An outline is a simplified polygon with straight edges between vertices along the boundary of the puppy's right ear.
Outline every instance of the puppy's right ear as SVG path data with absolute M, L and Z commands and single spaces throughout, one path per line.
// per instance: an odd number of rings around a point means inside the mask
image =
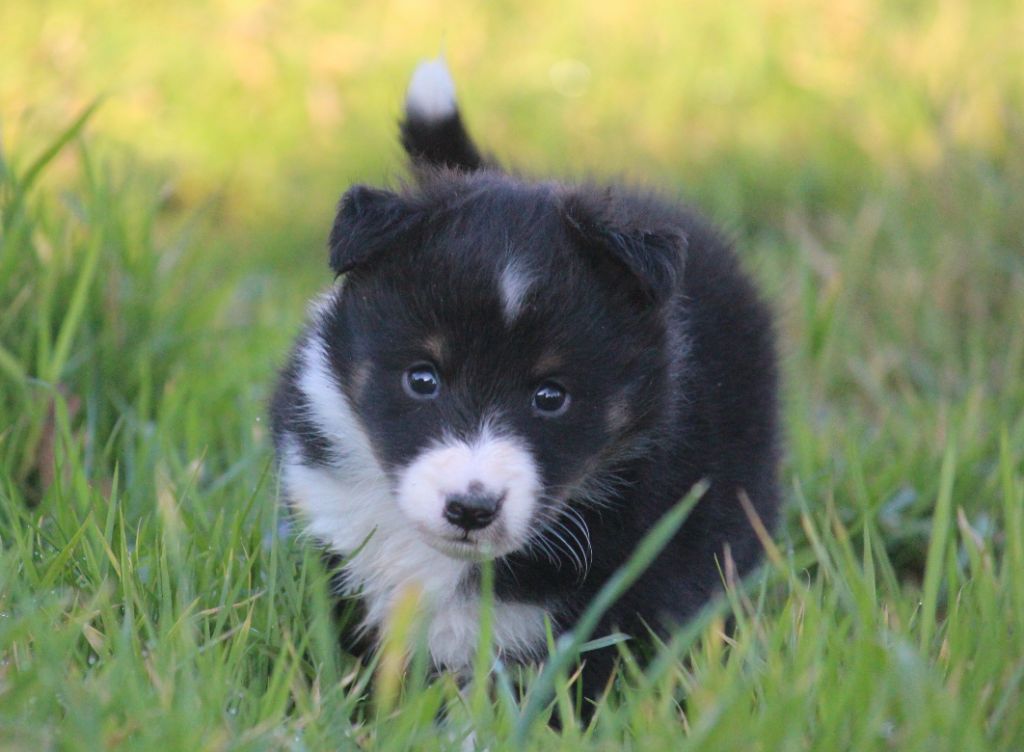
M 419 213 L 400 196 L 391 192 L 358 185 L 348 190 L 340 201 L 338 211 L 329 239 L 329 265 L 336 275 L 340 275 L 365 264 L 381 252 L 388 251 L 404 241 L 408 242 L 419 221 Z

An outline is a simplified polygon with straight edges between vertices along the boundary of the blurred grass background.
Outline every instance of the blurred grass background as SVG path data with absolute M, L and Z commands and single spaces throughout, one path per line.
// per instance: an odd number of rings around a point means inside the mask
M 426 722 L 447 690 L 410 691 L 399 715 L 375 717 L 362 703 L 363 682 L 334 652 L 321 574 L 313 558 L 278 539 L 263 401 L 311 294 L 330 282 L 324 244 L 338 196 L 352 181 L 387 182 L 404 174 L 396 127 L 407 78 L 418 60 L 445 52 L 472 132 L 504 161 L 536 175 L 625 177 L 685 197 L 726 227 L 777 309 L 786 376 L 788 520 L 779 532 L 784 559 L 754 602 L 733 602 L 740 629 L 730 643 L 712 622 L 684 660 L 606 719 L 589 741 L 619 749 L 623 739 L 676 749 L 1019 749 L 1024 742 L 1024 526 L 1024 44 L 1024 4 L 1000 0 L 635 3 L 242 2 L 8 1 L 0 4 L 0 683 L 0 748 L 321 748 L 342 739 L 388 749 L 447 745 Z M 98 96 L 100 107 L 51 159 L 37 160 Z M 500 708 L 487 726 L 499 738 L 509 728 Z M 557 742 L 541 732 L 530 744 L 547 749 Z M 689 697 L 682 727 L 675 701 Z
M 964 153 L 984 164 L 1005 161 L 1021 141 L 1024 12 L 1018 3 L 995 0 L 926 2 L 730 0 L 709 4 L 572 2 L 553 9 L 542 3 L 445 3 L 424 1 L 355 3 L 225 1 L 127 4 L 103 0 L 15 2 L 0 8 L 0 35 L 7 61 L 0 74 L 6 140 L 15 144 L 68 121 L 94 95 L 108 97 L 91 128 L 105 142 L 128 146 L 145 160 L 174 167 L 176 193 L 188 204 L 220 195 L 228 224 L 270 231 L 269 244 L 323 225 L 337 194 L 352 180 L 377 180 L 402 168 L 394 130 L 407 77 L 417 60 L 444 51 L 453 69 L 470 124 L 486 143 L 527 170 L 630 175 L 657 183 L 681 184 L 730 223 L 767 224 L 795 205 L 854 210 L 885 180 L 905 181 L 908 175 L 940 176 L 952 157 Z

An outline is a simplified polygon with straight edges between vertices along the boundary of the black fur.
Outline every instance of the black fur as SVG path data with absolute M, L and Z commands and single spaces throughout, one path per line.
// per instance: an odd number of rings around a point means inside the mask
M 737 499 L 744 492 L 769 529 L 775 522 L 779 502 L 778 467 L 777 371 L 771 317 L 723 236 L 691 210 L 647 192 L 618 187 L 528 181 L 485 166 L 458 120 L 449 124 L 450 134 L 411 118 L 402 125 L 403 140 L 418 169 L 415 183 L 395 192 L 356 186 L 344 196 L 330 238 L 330 267 L 345 277 L 345 287 L 318 322 L 335 379 L 353 405 L 385 472 L 396 473 L 438 434 L 469 435 L 478 424 L 482 410 L 498 409 L 510 431 L 526 439 L 537 459 L 552 515 L 562 515 L 566 505 L 583 517 L 591 534 L 592 561 L 585 566 L 562 551 L 552 560 L 533 551 L 513 551 L 495 571 L 499 599 L 544 605 L 562 629 L 570 628 L 597 591 L 628 558 L 649 528 L 701 478 L 711 486 L 677 535 L 629 592 L 608 613 L 599 629 L 644 636 L 647 624 L 663 631 L 690 618 L 719 587 L 723 550 L 727 545 L 741 575 L 758 563 L 761 547 Z M 329 466 L 333 447 L 310 421 L 296 385 L 300 368 L 294 359 L 284 371 L 271 410 L 279 450 L 283 435 L 299 437 L 306 462 Z M 421 343 L 440 332 L 445 340 L 440 374 L 451 387 L 442 401 L 413 403 L 402 395 L 399 374 L 411 363 L 428 358 Z M 542 375 L 537 365 L 555 352 L 558 377 L 574 397 L 573 409 L 557 420 L 540 419 L 525 408 L 524 397 Z M 504 321 L 493 281 L 511 261 L 536 279 L 515 322 Z M 616 651 L 610 648 L 587 656 L 583 677 L 585 697 L 595 698 L 607 682 Z
M 470 171 L 482 168 L 488 163 L 480 153 L 466 131 L 460 114 L 456 108 L 450 115 L 439 120 L 432 120 L 412 112 L 408 113 L 400 125 L 401 141 L 405 149 L 416 166 L 443 166 Z

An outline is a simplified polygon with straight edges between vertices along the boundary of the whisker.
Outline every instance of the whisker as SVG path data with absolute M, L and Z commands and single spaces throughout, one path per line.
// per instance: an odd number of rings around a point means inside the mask
M 587 551 L 584 545 L 571 529 L 561 521 L 557 521 L 558 528 L 566 533 L 576 544 L 579 548 L 579 557 L 581 564 L 579 571 L 581 578 L 585 578 L 589 572 L 592 553 L 589 557 Z
M 593 562 L 593 548 L 589 528 L 585 520 L 578 510 L 571 507 L 565 507 L 566 519 L 574 523 L 580 531 L 584 539 L 589 555 L 590 561 Z
M 554 528 L 549 528 L 547 532 L 563 545 L 565 552 L 571 556 L 578 572 L 583 569 L 583 563 L 578 554 L 560 534 Z

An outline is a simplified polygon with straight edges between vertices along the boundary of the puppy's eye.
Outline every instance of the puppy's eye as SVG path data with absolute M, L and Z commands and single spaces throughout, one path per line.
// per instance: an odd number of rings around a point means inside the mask
M 551 381 L 546 381 L 539 386 L 533 395 L 533 408 L 540 414 L 550 417 L 560 415 L 567 409 L 569 402 L 569 395 L 561 385 Z
M 411 397 L 418 399 L 429 399 L 437 396 L 440 389 L 440 379 L 434 367 L 428 364 L 418 364 L 408 369 L 405 373 L 403 379 L 403 384 L 406 391 Z

